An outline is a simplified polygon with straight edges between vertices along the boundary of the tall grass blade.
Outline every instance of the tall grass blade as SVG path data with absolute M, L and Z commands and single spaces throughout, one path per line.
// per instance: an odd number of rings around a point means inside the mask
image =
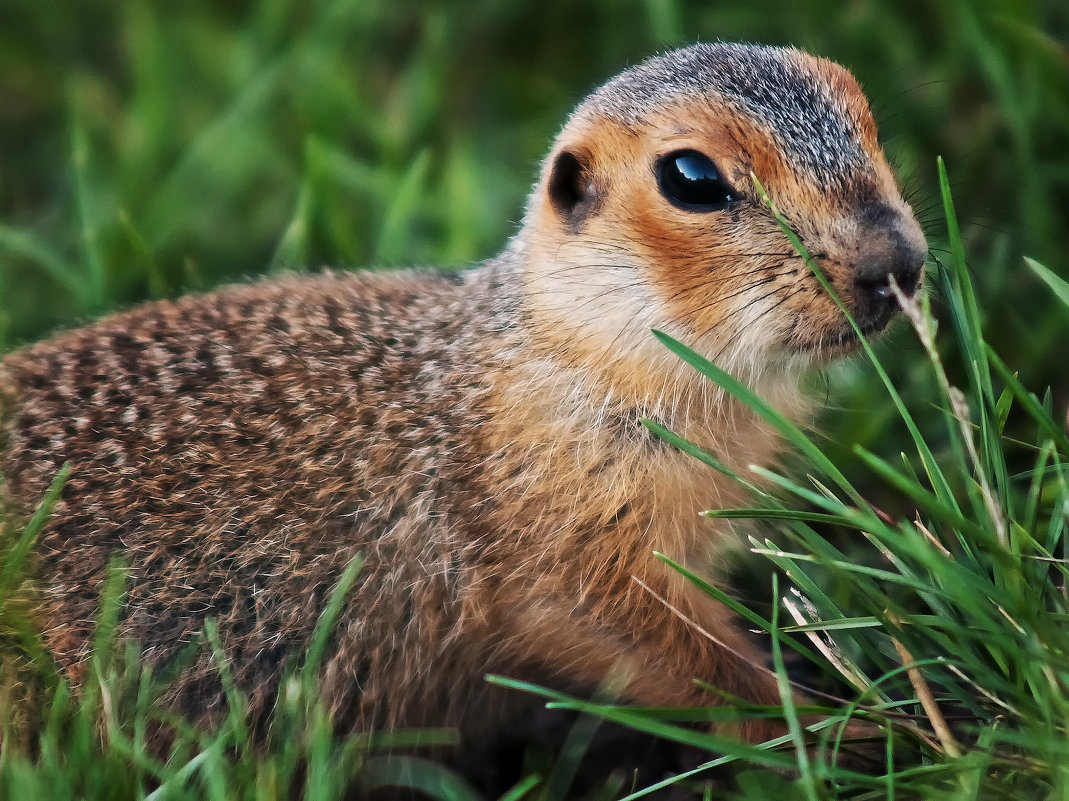
M 1046 283 L 1053 293 L 1064 305 L 1069 306 L 1069 283 L 1037 261 L 1026 256 L 1024 260 L 1028 267 L 1040 278 Z
M 346 567 L 331 594 L 327 604 L 318 621 L 302 668 L 306 680 L 311 681 L 318 671 L 330 637 L 352 586 L 365 561 L 363 554 L 357 554 Z
M 57 473 L 41 502 L 23 529 L 18 539 L 10 550 L 3 552 L 4 559 L 0 569 L 0 611 L 3 611 L 4 598 L 10 598 L 12 590 L 23 575 L 29 554 L 42 530 L 47 523 L 70 475 L 71 469 L 70 464 L 64 464 Z

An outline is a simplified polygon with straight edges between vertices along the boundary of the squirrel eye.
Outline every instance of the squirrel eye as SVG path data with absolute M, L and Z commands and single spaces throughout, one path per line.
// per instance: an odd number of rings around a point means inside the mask
M 702 212 L 721 210 L 738 200 L 734 190 L 722 176 L 716 165 L 706 156 L 692 149 L 665 154 L 657 163 L 656 170 L 660 191 L 673 205 L 689 211 Z

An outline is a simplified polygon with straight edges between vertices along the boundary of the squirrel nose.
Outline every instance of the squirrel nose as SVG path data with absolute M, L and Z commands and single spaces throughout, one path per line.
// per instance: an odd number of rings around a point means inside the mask
M 860 233 L 864 242 L 857 257 L 854 272 L 854 286 L 859 321 L 871 324 L 885 321 L 896 308 L 896 303 L 890 284 L 891 277 L 907 296 L 912 296 L 919 286 L 926 252 L 926 242 L 911 230 L 917 226 L 903 217 L 901 213 L 883 204 L 868 208 L 863 215 Z

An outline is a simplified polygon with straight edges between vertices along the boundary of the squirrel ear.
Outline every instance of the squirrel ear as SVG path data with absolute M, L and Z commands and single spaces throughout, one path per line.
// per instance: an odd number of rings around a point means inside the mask
M 552 205 L 561 218 L 574 229 L 578 228 L 586 218 L 596 211 L 601 199 L 590 169 L 590 156 L 585 153 L 565 150 L 558 154 L 554 160 L 547 186 L 548 197 Z

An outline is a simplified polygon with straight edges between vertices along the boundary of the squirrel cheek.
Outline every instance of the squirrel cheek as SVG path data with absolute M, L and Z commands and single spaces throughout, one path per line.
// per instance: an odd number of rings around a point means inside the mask
M 687 331 L 690 343 L 718 356 L 726 370 L 744 369 L 744 365 L 727 364 L 735 355 L 760 353 L 775 349 L 782 340 L 784 315 L 775 313 L 776 307 L 791 296 L 796 284 L 784 262 L 787 253 L 776 254 L 769 246 L 756 244 L 751 232 L 741 233 L 737 230 L 722 230 L 695 237 L 693 228 L 670 258 L 663 253 L 656 263 L 654 283 L 669 319 Z

